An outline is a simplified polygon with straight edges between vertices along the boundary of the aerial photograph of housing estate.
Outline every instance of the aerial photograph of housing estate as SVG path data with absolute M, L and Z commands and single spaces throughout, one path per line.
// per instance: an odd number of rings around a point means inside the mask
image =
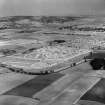
M 105 0 L 0 0 L 0 105 L 105 105 Z

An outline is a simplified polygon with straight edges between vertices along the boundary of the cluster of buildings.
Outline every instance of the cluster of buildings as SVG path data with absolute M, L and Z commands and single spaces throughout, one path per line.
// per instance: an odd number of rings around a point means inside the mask
M 83 49 L 79 49 L 67 47 L 58 45 L 59 46 L 50 46 L 41 48 L 36 50 L 31 53 L 24 55 L 24 58 L 29 59 L 37 60 L 39 62 L 35 62 L 32 66 L 40 68 L 47 67 L 62 63 L 69 60 L 70 59 L 74 58 L 73 57 L 81 55 L 88 52 L 90 50 Z

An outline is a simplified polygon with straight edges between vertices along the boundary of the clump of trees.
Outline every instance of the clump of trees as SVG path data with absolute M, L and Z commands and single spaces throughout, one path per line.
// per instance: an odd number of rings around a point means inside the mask
M 93 70 L 95 70 L 104 69 L 105 71 L 105 59 L 103 58 L 94 58 L 94 59 L 90 61 L 90 65 L 92 66 Z
M 17 53 L 16 52 L 15 50 L 5 49 L 1 49 L 0 52 L 1 53 L 6 56 L 12 55 Z
M 67 41 L 63 40 L 55 40 L 52 42 L 59 43 L 63 43 Z
M 57 44 L 61 44 L 67 42 L 64 40 L 56 40 L 58 39 L 52 41 L 48 41 L 48 45 L 51 46 Z

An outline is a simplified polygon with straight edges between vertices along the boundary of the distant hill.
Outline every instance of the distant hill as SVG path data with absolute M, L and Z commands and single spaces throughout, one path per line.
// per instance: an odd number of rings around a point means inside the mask
M 6 22 L 10 21 L 13 22 L 25 19 L 29 19 L 31 21 L 39 21 L 43 23 L 47 23 L 60 22 L 61 23 L 70 21 L 74 21 L 82 17 L 77 17 L 63 16 L 65 17 L 61 16 L 8 16 L 6 17 L 2 17 L 0 18 L 0 22 Z

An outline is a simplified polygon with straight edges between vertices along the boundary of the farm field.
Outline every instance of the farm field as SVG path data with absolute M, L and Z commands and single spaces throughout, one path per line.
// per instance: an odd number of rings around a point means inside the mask
M 0 82 L 1 80 L 0 87 L 0 104 L 4 103 L 7 98 L 7 103 L 14 103 L 13 98 L 18 103 L 26 103 L 23 105 L 28 105 L 26 100 L 30 100 L 29 105 L 33 104 L 38 105 L 66 105 L 79 104 L 85 100 L 86 98 L 81 99 L 81 97 L 91 89 L 94 90 L 94 86 L 98 84 L 104 76 L 101 73 L 101 77 L 96 71 L 93 71 L 88 61 L 80 64 L 73 67 L 70 67 L 60 71 L 59 69 L 80 61 L 92 51 L 96 49 L 105 49 L 105 17 L 74 17 L 64 16 L 66 17 L 58 16 L 9 16 L 7 17 L 1 17 L 0 20 Z M 50 70 L 50 74 L 47 74 L 46 70 Z M 96 54 L 94 57 L 100 56 Z M 45 73 L 48 75 L 40 75 Z M 55 69 L 56 73 L 53 73 Z M 39 75 L 35 75 L 35 73 L 38 74 Z

